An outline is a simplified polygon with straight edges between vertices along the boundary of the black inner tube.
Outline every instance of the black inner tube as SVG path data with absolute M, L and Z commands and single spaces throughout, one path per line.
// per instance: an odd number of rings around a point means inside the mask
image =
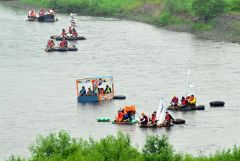
M 225 104 L 225 102 L 221 101 L 213 101 L 209 103 L 211 107 L 223 107 Z
M 126 99 L 126 96 L 120 95 L 116 95 L 118 96 L 114 96 L 113 99 Z

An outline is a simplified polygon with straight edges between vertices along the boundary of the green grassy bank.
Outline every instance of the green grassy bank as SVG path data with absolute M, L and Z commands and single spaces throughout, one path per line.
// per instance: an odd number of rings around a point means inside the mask
M 62 11 L 79 13 L 83 15 L 102 16 L 121 18 L 129 19 L 144 22 L 158 26 L 164 27 L 171 30 L 187 32 L 191 32 L 204 39 L 212 39 L 221 41 L 223 40 L 233 42 L 240 42 L 240 31 L 239 27 L 240 21 L 240 0 L 36 0 L 19 0 L 20 2 L 43 7 L 56 9 Z M 229 33 L 228 36 L 224 34 Z
M 28 158 L 24 158 L 13 156 L 9 157 L 9 161 L 73 161 L 139 161 L 240 161 L 240 148 L 236 147 L 225 151 L 217 152 L 213 155 L 208 156 L 194 157 L 188 154 L 184 154 L 175 152 L 169 142 L 166 136 L 158 137 L 160 136 L 147 136 L 145 144 L 141 150 L 138 149 L 132 146 L 129 136 L 119 133 L 116 137 L 112 136 L 108 136 L 104 138 L 97 141 L 91 138 L 88 140 L 84 140 L 80 138 L 71 138 L 66 132 L 62 131 L 54 135 L 53 133 L 45 137 L 41 136 L 37 137 L 36 143 L 30 146 L 31 156 Z

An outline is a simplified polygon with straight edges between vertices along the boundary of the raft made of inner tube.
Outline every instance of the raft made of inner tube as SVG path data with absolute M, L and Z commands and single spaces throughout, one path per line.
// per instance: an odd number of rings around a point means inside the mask
M 172 124 L 167 124 L 153 125 L 141 125 L 138 127 L 143 128 L 157 128 L 170 127 L 175 125 L 171 123 Z
M 29 21 L 36 21 L 37 19 L 37 17 L 35 16 L 28 16 L 26 20 Z
M 58 19 L 55 19 L 55 16 L 52 14 L 45 14 L 47 15 L 40 16 L 38 17 L 38 21 L 41 22 L 54 22 Z
M 118 96 L 114 96 L 113 99 L 126 99 L 126 96 L 120 95 L 116 95 Z
M 110 118 L 105 117 L 101 117 L 96 119 L 98 120 L 96 121 L 101 122 L 110 122 Z
M 205 110 L 205 106 L 204 105 L 201 105 L 197 106 L 191 106 L 193 107 L 189 106 L 185 107 L 180 106 L 176 108 L 177 107 L 171 106 L 170 106 L 166 109 L 169 110 L 182 111 L 186 111 L 201 110 Z
M 185 120 L 181 119 L 174 119 L 173 124 L 185 124 Z
M 119 122 L 117 121 L 112 121 L 113 124 L 128 125 L 132 125 L 138 123 L 138 121 L 136 120 L 132 121 L 123 121 Z
M 74 46 L 72 47 L 67 47 L 61 48 L 61 47 L 47 48 L 44 50 L 47 52 L 51 52 L 56 51 L 60 52 L 73 51 L 77 51 L 78 49 L 78 48 Z
M 76 36 L 78 37 L 70 36 L 66 36 L 65 39 L 69 41 L 83 40 L 85 40 L 87 39 L 83 36 Z M 64 38 L 61 36 L 55 36 L 53 35 L 49 37 L 52 39 L 57 39 L 55 40 L 60 41 Z
M 225 102 L 221 101 L 213 101 L 209 103 L 211 107 L 223 107 L 225 104 Z

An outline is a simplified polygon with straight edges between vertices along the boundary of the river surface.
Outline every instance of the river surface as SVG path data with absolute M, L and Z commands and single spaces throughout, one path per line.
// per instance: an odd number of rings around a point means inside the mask
M 45 46 L 50 35 L 60 33 L 61 29 L 68 27 L 70 19 L 69 15 L 58 14 L 59 22 L 53 23 L 25 22 L 26 10 L 13 8 L 0 2 L 0 18 L 1 22 L 0 29 L 1 33 L 0 50 L 0 160 L 4 160 L 12 154 L 26 157 L 30 155 L 28 148 L 30 144 L 34 143 L 36 138 L 39 134 L 44 135 L 64 129 L 73 136 L 86 138 L 91 137 L 98 139 L 110 134 L 115 135 L 119 130 L 129 134 L 133 145 L 141 148 L 145 141 L 145 137 L 149 134 L 168 135 L 171 143 L 177 151 L 187 152 L 195 155 L 199 155 L 212 153 L 219 149 L 232 147 L 240 144 L 240 102 L 240 62 L 240 45 L 224 42 L 215 42 L 195 39 L 194 35 L 163 30 L 147 24 L 123 20 L 78 16 L 76 19 L 78 23 L 77 31 L 88 39 L 74 43 L 80 49 L 76 52 L 58 53 L 44 53 Z M 175 126 L 170 129 L 141 129 L 137 126 L 120 126 L 109 123 L 100 123 L 96 122 L 96 117 L 108 117 L 113 118 L 119 108 L 128 105 L 135 104 L 139 113 L 143 112 L 150 114 L 157 109 L 161 96 L 167 104 L 173 95 L 181 96 L 185 94 L 186 90 L 187 69 L 191 69 L 191 82 L 195 87 L 190 89 L 190 93 L 197 95 L 198 103 L 206 106 L 206 111 L 180 112 L 171 112 L 175 118 L 182 118 L 186 120 L 186 125 Z M 106 101 L 96 105 L 90 104 L 78 104 L 76 100 L 75 83 L 76 79 L 100 75 L 113 75 L 116 94 L 127 95 L 127 100 Z M 209 107 L 208 103 L 215 100 L 222 100 L 226 102 L 225 108 L 215 108 Z

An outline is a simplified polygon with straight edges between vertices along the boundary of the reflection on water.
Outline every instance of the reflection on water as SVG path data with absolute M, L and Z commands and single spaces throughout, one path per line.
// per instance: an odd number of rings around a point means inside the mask
M 1 36 L 5 40 L 0 42 L 0 112 L 0 158 L 4 159 L 13 153 L 18 155 L 25 156 L 29 155 L 28 146 L 35 141 L 36 136 L 40 134 L 44 135 L 64 129 L 73 136 L 87 138 L 91 136 L 97 139 L 121 131 L 128 133 L 131 137 L 134 145 L 141 147 L 145 140 L 145 136 L 149 134 L 168 135 L 176 150 L 195 154 L 212 152 L 220 148 L 228 148 L 240 143 L 238 137 L 240 133 L 239 118 L 240 66 L 238 62 L 240 58 L 239 52 L 240 46 L 236 44 L 196 40 L 193 35 L 162 30 L 146 24 L 128 21 L 120 21 L 113 19 L 86 17 L 77 16 L 78 27 L 77 31 L 85 36 L 87 40 L 73 43 L 80 49 L 76 52 L 62 53 L 45 53 L 44 48 L 50 35 L 59 34 L 62 28 L 70 24 L 68 15 L 58 15 L 59 21 L 55 23 L 43 23 L 23 21 L 26 15 L 26 11 L 13 9 L 0 4 L 1 30 Z M 191 80 L 195 87 L 189 91 L 197 95 L 198 103 L 206 105 L 206 111 L 181 112 L 171 112 L 175 118 L 183 118 L 187 121 L 185 125 L 174 126 L 170 129 L 142 129 L 135 126 L 124 126 L 107 123 L 100 123 L 96 121 L 96 117 L 107 117 L 114 118 L 118 109 L 126 105 L 135 104 L 139 114 L 143 111 L 148 114 L 157 109 L 160 98 L 164 98 L 166 103 L 170 102 L 170 98 L 174 95 L 181 96 L 185 93 L 187 72 L 187 68 L 191 69 Z M 127 100 L 116 100 L 94 104 L 76 104 L 75 79 L 90 77 L 97 75 L 113 75 L 116 94 L 122 94 L 127 96 Z M 227 103 L 225 108 L 210 108 L 208 103 L 214 100 L 223 100 Z

